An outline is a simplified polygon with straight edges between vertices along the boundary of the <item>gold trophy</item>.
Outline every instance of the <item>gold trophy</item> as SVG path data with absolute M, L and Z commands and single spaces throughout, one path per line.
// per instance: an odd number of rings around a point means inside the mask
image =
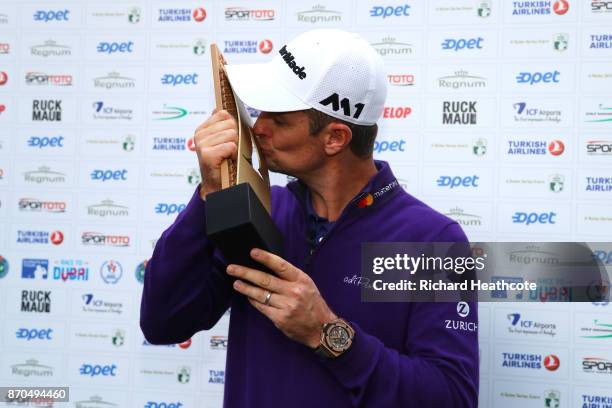
M 238 125 L 238 152 L 236 160 L 228 159 L 221 164 L 221 190 L 208 194 L 206 200 L 206 217 L 207 235 L 220 250 L 228 263 L 232 263 L 254 267 L 261 269 L 261 265 L 255 263 L 249 256 L 250 249 L 257 247 L 282 256 L 282 237 L 271 217 L 270 181 L 266 164 L 249 125 L 250 117 L 245 107 L 234 93 L 225 70 L 226 61 L 216 45 L 212 43 L 211 50 L 216 109 L 229 111 Z M 253 168 L 253 143 L 258 154 L 258 171 Z

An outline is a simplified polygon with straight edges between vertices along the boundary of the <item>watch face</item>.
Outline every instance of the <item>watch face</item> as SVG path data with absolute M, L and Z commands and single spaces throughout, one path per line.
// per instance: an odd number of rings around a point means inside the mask
M 331 349 L 337 352 L 345 351 L 350 345 L 350 336 L 348 330 L 344 326 L 336 325 L 331 327 L 328 333 L 327 337 L 327 341 Z

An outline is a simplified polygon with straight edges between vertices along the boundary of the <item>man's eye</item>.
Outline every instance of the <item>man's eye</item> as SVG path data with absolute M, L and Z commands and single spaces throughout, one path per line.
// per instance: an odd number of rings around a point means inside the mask
M 274 116 L 273 121 L 275 124 L 280 126 L 285 124 L 285 120 L 284 122 L 283 120 L 278 118 L 279 117 L 275 117 Z

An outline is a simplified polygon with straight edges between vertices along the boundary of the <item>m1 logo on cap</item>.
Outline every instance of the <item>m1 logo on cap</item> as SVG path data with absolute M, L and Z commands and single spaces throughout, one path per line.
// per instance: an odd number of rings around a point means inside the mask
M 285 44 L 279 51 L 280 54 L 285 62 L 293 72 L 296 75 L 302 80 L 306 78 L 307 75 L 304 71 L 304 66 L 298 67 L 294 57 L 291 52 L 288 52 Z
M 343 98 L 340 100 L 338 93 L 333 93 L 333 94 L 319 102 L 321 104 L 324 106 L 331 104 L 332 106 L 332 111 L 336 112 L 342 107 L 344 116 L 351 116 L 351 106 L 350 102 L 348 98 Z M 365 106 L 363 103 L 362 103 L 355 104 L 356 111 L 352 117 L 357 120 Z

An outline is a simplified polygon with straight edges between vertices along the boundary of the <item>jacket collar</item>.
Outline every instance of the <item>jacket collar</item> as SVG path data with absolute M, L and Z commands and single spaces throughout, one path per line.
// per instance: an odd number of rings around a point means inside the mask
M 402 190 L 388 163 L 384 161 L 375 160 L 375 164 L 378 171 L 369 181 L 366 185 L 347 205 L 343 212 L 348 212 L 357 209 L 368 212 L 378 207 Z M 292 191 L 305 210 L 306 208 L 307 191 L 308 187 L 300 180 L 288 183 L 287 188 Z

